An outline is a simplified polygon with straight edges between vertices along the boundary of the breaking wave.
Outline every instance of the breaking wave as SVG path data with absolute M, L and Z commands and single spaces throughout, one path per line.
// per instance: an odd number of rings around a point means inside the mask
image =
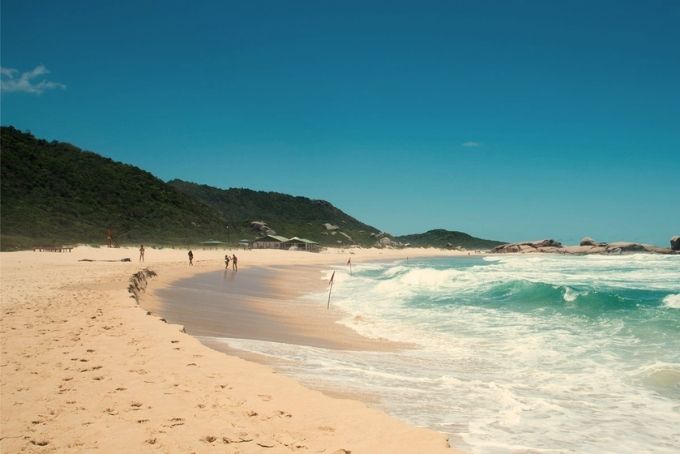
M 251 341 L 234 341 L 236 348 L 292 359 L 281 368 L 312 386 L 323 386 L 375 397 L 383 409 L 412 423 L 451 433 L 453 444 L 470 453 L 525 452 L 611 452 L 613 446 L 626 447 L 618 452 L 676 452 L 680 431 L 677 421 L 680 410 L 680 310 L 680 290 L 680 257 L 639 254 L 618 257 L 543 255 L 539 256 L 493 256 L 481 258 L 432 259 L 354 266 L 353 277 L 337 269 L 333 303 L 348 315 L 340 322 L 367 336 L 387 338 L 414 344 L 418 347 L 398 352 L 346 352 Z M 310 300 L 326 305 L 326 295 L 309 295 Z

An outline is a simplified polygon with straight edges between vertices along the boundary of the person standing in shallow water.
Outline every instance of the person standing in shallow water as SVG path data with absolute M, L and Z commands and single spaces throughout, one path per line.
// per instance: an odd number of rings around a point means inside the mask
M 140 245 L 139 254 L 140 252 L 139 260 L 140 262 L 144 262 L 144 257 L 145 249 L 143 245 L 143 244 Z
M 232 268 L 234 271 L 238 271 L 238 260 L 235 254 L 234 254 L 232 258 Z
M 189 249 L 188 255 L 189 261 L 189 265 L 192 266 L 193 266 L 193 252 L 190 250 Z
M 230 258 L 228 254 L 224 256 L 225 264 L 225 270 L 228 269 L 229 265 Z

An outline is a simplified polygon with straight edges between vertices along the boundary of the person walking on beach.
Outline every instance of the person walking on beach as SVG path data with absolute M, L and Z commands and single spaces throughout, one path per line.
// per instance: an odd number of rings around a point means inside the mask
M 225 262 L 225 269 L 228 269 L 229 265 L 230 258 L 228 254 L 226 254 L 224 258 Z
M 193 256 L 194 256 L 192 251 L 190 250 L 189 249 L 188 255 L 189 261 L 189 265 L 192 266 L 193 266 Z
M 140 262 L 144 262 L 144 257 L 145 249 L 142 243 L 140 246 L 139 252 L 140 252 L 139 260 Z
M 238 271 L 238 260 L 236 255 L 234 254 L 232 258 L 232 268 L 234 271 Z

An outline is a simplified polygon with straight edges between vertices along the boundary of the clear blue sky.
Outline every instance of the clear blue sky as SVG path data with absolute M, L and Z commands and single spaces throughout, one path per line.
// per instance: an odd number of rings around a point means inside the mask
M 325 199 L 363 221 L 397 235 L 440 227 L 465 231 L 478 236 L 509 241 L 553 237 L 570 243 L 588 234 L 599 240 L 635 240 L 667 245 L 670 236 L 680 231 L 680 1 L 594 1 L 308 2 L 48 1 L 2 0 L 2 122 L 50 140 L 59 139 L 145 169 L 166 180 L 177 178 L 223 187 L 246 187 Z

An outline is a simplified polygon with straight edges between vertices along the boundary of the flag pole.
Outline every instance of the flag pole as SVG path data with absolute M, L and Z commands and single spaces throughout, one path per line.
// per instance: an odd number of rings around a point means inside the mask
M 332 288 L 333 288 L 333 284 L 331 281 L 329 292 L 327 306 L 327 311 L 329 308 L 330 303 Z
M 329 309 L 330 303 L 331 294 L 333 286 L 334 280 L 335 271 L 334 271 L 329 282 L 329 287 L 330 285 L 328 298 L 327 305 L 327 310 Z

